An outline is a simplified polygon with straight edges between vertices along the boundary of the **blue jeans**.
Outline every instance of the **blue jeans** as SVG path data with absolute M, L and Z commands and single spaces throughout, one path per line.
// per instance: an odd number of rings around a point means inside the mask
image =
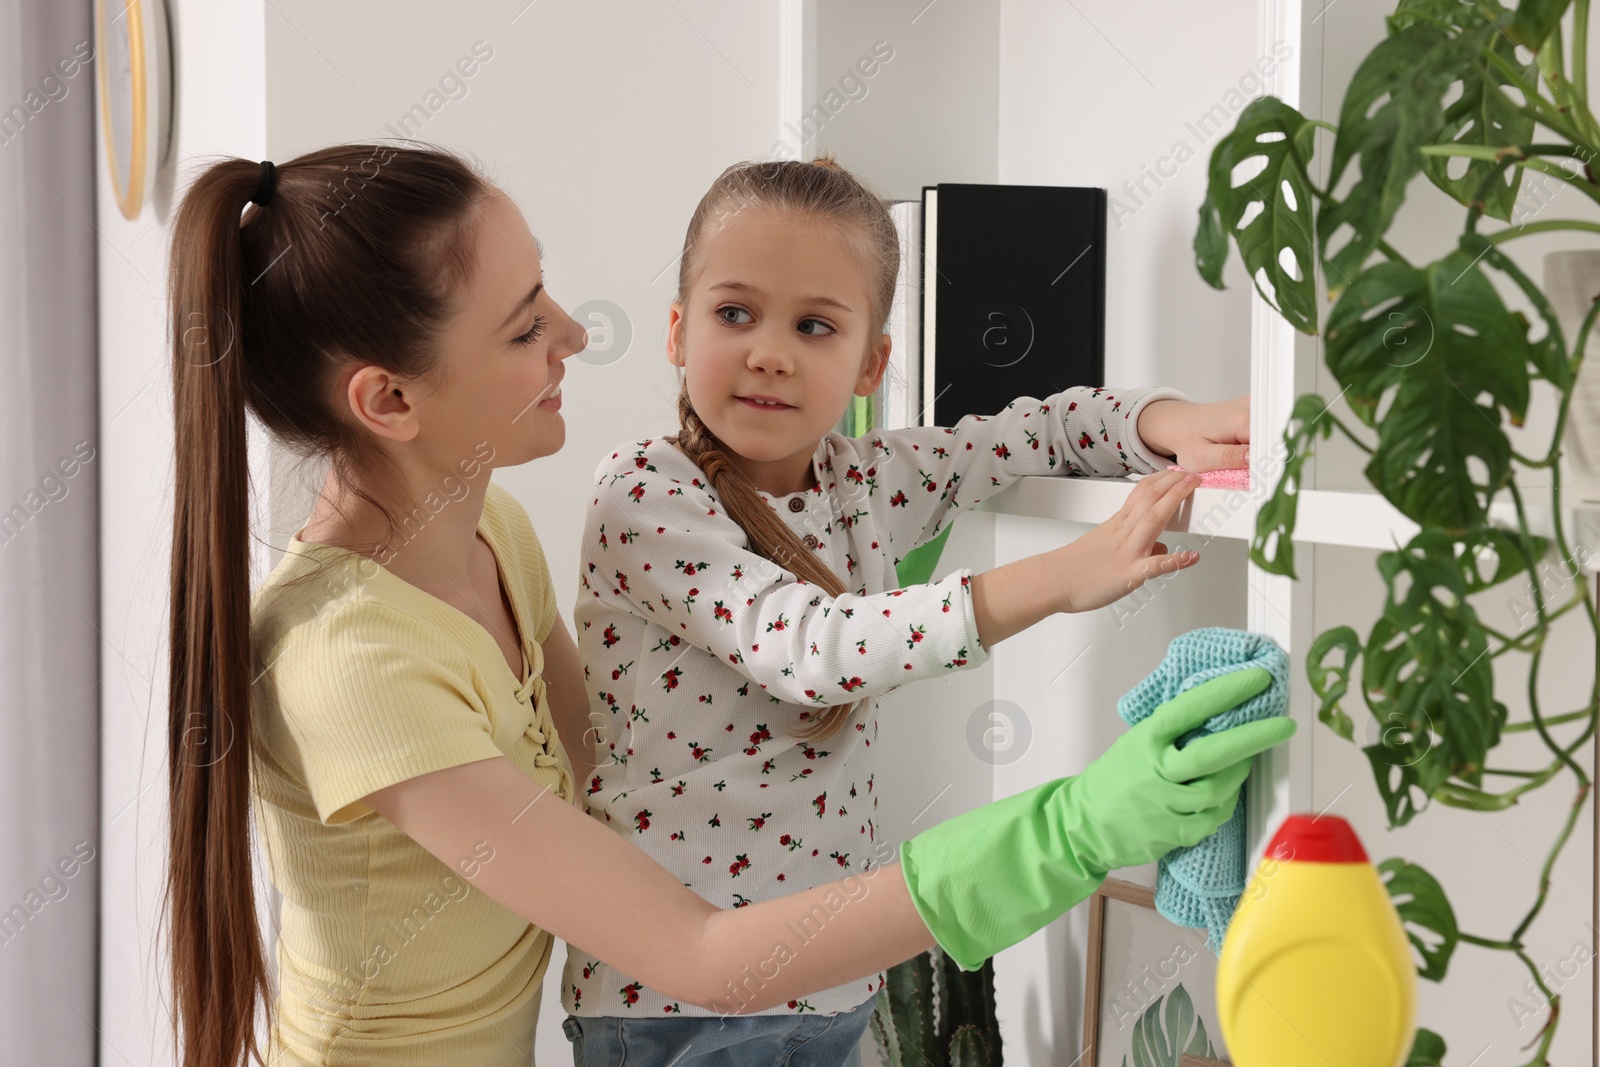
M 828 1015 L 680 1016 L 676 1018 L 565 1017 L 562 1030 L 573 1044 L 574 1067 L 730 1067 L 757 1065 L 780 1067 L 861 1067 L 859 1046 L 876 1004 L 873 998 L 854 1010 Z

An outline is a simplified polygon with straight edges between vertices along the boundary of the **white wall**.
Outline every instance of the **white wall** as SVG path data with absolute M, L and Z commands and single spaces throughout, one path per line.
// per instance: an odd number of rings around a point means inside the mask
M 169 0 L 170 32 L 176 55 L 173 162 L 151 174 L 150 202 L 136 220 L 123 219 L 109 185 L 100 130 L 96 130 L 96 222 L 99 233 L 100 388 L 102 595 L 100 627 L 106 646 L 102 695 L 102 801 L 100 1060 L 107 1063 L 150 1064 L 171 1061 L 167 958 L 156 950 L 155 925 L 164 874 L 166 833 L 165 711 L 168 589 L 172 515 L 173 443 L 170 354 L 164 342 L 167 222 L 195 157 L 220 153 L 262 160 L 266 145 L 263 6 L 258 0 Z
M 999 70 L 999 1 L 983 0 L 928 4 L 928 0 L 883 0 L 869 4 L 829 0 L 812 5 L 816 10 L 814 79 L 809 100 L 826 100 L 830 90 L 850 100 L 822 126 L 815 139 L 817 148 L 829 150 L 884 197 L 920 200 L 922 186 L 942 182 L 992 182 L 996 180 Z M 875 53 L 893 55 L 857 90 L 845 80 L 862 57 Z

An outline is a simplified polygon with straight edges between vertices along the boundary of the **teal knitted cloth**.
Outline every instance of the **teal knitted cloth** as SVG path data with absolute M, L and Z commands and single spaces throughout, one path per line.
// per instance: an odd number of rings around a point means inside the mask
M 1287 710 L 1288 662 L 1285 652 L 1270 639 L 1244 631 L 1211 626 L 1184 633 L 1170 643 L 1166 657 L 1157 670 L 1119 700 L 1118 713 L 1130 726 L 1147 717 L 1162 703 L 1202 683 L 1239 669 L 1258 666 L 1269 670 L 1273 680 L 1266 690 L 1182 736 L 1176 743 L 1179 749 L 1196 737 L 1283 713 Z M 1208 948 L 1219 953 L 1225 932 L 1246 883 L 1245 798 L 1247 780 L 1233 815 L 1208 837 L 1191 846 L 1176 848 L 1159 859 L 1155 903 L 1159 913 L 1180 926 L 1208 929 Z

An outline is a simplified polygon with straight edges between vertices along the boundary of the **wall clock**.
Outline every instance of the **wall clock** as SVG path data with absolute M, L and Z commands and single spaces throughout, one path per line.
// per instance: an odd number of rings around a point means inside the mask
M 155 167 L 164 162 L 169 151 L 172 74 L 165 0 L 95 0 L 94 9 L 100 114 L 106 160 L 116 198 L 123 215 L 130 220 L 140 214 Z

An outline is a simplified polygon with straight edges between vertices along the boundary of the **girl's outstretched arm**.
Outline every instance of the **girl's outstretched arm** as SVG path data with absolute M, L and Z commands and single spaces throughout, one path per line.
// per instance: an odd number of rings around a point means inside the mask
M 613 682 L 632 670 L 640 686 L 670 692 L 677 684 L 684 642 L 731 666 L 777 700 L 810 706 L 846 703 L 985 661 L 993 644 L 1057 612 L 1086 610 L 1113 602 L 1157 574 L 1190 565 L 1197 557 L 1168 555 L 1158 536 L 1194 487 L 1175 471 L 1152 474 L 1130 494 L 1119 514 L 1071 544 L 978 575 L 961 568 L 931 583 L 834 597 L 750 548 L 745 530 L 728 514 L 698 468 L 675 451 L 645 443 L 630 455 L 621 449 L 600 464 L 586 520 L 578 609 L 582 658 L 594 673 L 588 678 L 591 698 L 619 711 Z M 596 604 L 660 625 L 671 645 L 645 650 L 662 655 L 642 659 L 638 642 L 624 643 L 611 627 L 583 617 Z M 898 521 L 897 494 L 863 513 L 875 549 L 879 530 Z M 830 537 L 843 519 L 817 507 L 817 537 Z
M 1158 472 L 1172 463 L 1171 453 L 1157 452 L 1141 434 L 1143 412 L 1167 400 L 1169 410 L 1192 408 L 1183 393 L 1167 388 L 1115 388 L 1071 387 L 1041 399 L 1020 396 L 994 415 L 968 415 L 949 427 L 923 426 L 878 431 L 855 439 L 831 433 L 833 473 L 840 494 L 855 506 L 872 510 L 883 526 L 891 552 L 898 558 L 938 536 L 958 514 L 1001 492 L 1020 477 L 1032 475 L 1111 477 Z M 1176 419 L 1167 418 L 1161 428 L 1171 430 Z
M 373 809 L 454 870 L 465 857 L 479 858 L 471 884 L 520 916 L 658 990 L 699 1007 L 732 1014 L 761 1011 L 825 988 L 870 975 L 934 946 L 935 940 L 913 905 L 898 863 L 778 899 L 724 911 L 706 902 L 632 844 L 540 786 L 504 757 L 477 761 L 427 773 L 375 791 L 364 798 Z M 492 850 L 490 860 L 481 861 L 485 841 Z

